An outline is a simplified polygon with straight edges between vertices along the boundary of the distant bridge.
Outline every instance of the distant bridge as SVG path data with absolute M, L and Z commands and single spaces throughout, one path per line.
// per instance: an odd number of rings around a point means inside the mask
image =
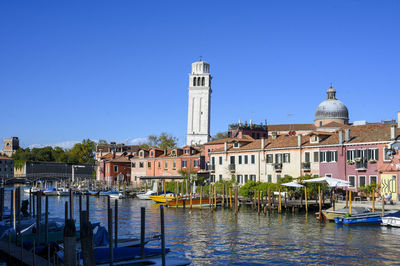
M 32 183 L 38 181 L 63 181 L 72 180 L 72 174 L 70 173 L 32 173 L 28 174 L 17 174 L 13 176 L 0 176 L 1 183 L 6 185 L 8 184 L 21 183 Z M 95 177 L 93 175 L 87 174 L 81 174 L 75 173 L 74 176 L 74 181 L 92 179 Z

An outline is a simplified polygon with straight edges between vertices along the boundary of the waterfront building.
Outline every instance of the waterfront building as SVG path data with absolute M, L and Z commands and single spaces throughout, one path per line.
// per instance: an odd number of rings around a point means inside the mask
M 14 177 L 14 159 L 4 156 L 0 156 L 0 178 L 9 178 Z
M 211 88 L 211 81 L 212 77 L 210 74 L 210 64 L 201 60 L 192 64 L 192 71 L 189 75 L 188 119 L 186 141 L 186 145 L 200 145 L 209 141 L 210 137 L 210 113 L 211 103 L 210 105 L 212 89 Z
M 144 149 L 139 149 L 138 153 L 138 156 L 132 157 L 131 160 L 131 169 L 132 185 L 136 186 L 140 186 L 141 185 L 140 181 L 140 177 L 145 176 L 146 176 L 147 162 L 148 157 L 149 155 L 149 151 Z
M 8 157 L 10 157 L 20 148 L 19 144 L 19 140 L 18 137 L 13 137 L 9 138 L 4 138 L 3 143 L 3 151 L 2 149 L 1 153 Z
M 131 180 L 131 165 L 130 156 L 125 155 L 117 156 L 113 154 L 107 154 L 101 158 L 100 163 L 103 167 L 99 171 L 104 172 L 103 179 L 99 179 L 109 185 L 113 185 L 125 183 L 130 184 Z
M 105 155 L 109 153 L 112 153 L 119 157 L 125 153 L 126 154 L 134 156 L 136 155 L 140 147 L 139 145 L 126 145 L 122 143 L 120 144 L 115 143 L 117 142 L 110 142 L 110 144 L 97 144 L 96 146 L 95 159 L 97 160 Z

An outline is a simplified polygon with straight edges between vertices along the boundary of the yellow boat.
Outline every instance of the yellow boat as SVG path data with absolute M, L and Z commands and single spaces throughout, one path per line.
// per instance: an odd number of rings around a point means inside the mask
M 175 195 L 171 193 L 167 193 L 166 195 L 157 195 L 149 196 L 149 198 L 157 203 L 166 203 L 166 202 L 171 200 L 175 200 Z M 179 196 L 178 198 L 180 198 Z

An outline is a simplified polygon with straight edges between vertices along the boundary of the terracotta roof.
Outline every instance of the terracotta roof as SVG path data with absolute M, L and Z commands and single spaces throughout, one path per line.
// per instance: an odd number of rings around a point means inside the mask
M 318 128 L 339 128 L 343 126 L 343 124 L 333 121 L 331 122 L 326 124 Z
M 241 142 L 250 142 L 254 140 L 255 139 L 250 136 L 246 135 L 243 135 L 243 138 L 228 138 L 220 139 L 212 141 L 205 143 L 205 145 L 214 144 L 222 144 L 226 142 L 229 143 L 236 142 L 234 141 Z
M 350 133 L 351 139 L 348 143 L 358 143 L 371 142 L 390 141 L 390 129 L 393 124 L 372 123 L 367 125 L 353 126 L 347 126 L 343 128 L 350 128 Z M 400 129 L 396 128 L 397 132 L 396 137 L 398 137 L 400 133 Z
M 268 131 L 289 131 L 294 130 L 292 131 L 305 130 L 315 130 L 316 128 L 317 127 L 313 124 L 278 124 L 276 125 L 268 125 Z
M 109 162 L 115 162 L 130 163 L 131 161 L 129 159 L 124 156 L 120 156 L 120 157 L 114 159 Z

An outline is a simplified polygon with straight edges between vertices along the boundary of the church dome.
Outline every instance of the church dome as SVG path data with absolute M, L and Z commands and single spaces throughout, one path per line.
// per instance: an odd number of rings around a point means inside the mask
M 334 121 L 337 120 L 343 120 L 343 123 L 347 123 L 349 119 L 348 110 L 346 106 L 339 100 L 336 97 L 336 90 L 332 87 L 330 87 L 327 92 L 328 95 L 326 100 L 319 104 L 319 105 L 316 110 L 315 115 L 315 121 L 328 120 Z

